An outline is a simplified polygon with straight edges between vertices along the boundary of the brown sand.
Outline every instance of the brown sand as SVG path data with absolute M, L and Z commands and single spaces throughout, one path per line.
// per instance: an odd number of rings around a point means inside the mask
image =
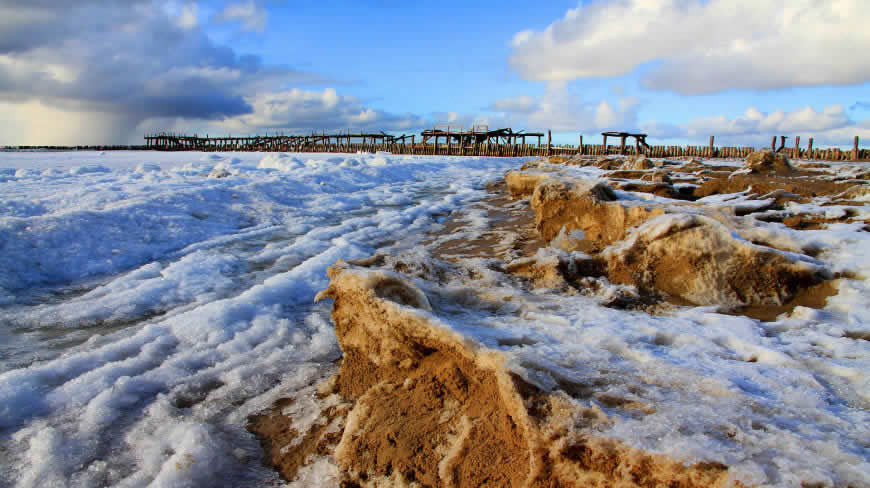
M 767 149 L 755 151 L 748 156 L 745 161 L 744 167 L 755 173 L 772 174 L 787 174 L 792 173 L 794 169 L 786 155 L 782 153 L 776 153 Z
M 361 486 L 386 486 L 413 481 L 424 487 L 532 486 L 537 487 L 623 486 L 628 487 L 653 486 L 707 487 L 722 486 L 727 479 L 727 467 L 702 463 L 690 467 L 661 456 L 650 455 L 595 436 L 592 430 L 577 429 L 572 419 L 585 418 L 589 426 L 606 420 L 600 412 L 585 416 L 558 393 L 547 394 L 519 379 L 505 368 L 502 357 L 494 352 L 480 350 L 432 322 L 413 307 L 407 306 L 403 297 L 416 297 L 420 292 L 407 281 L 402 284 L 408 289 L 401 293 L 379 291 L 384 285 L 391 289 L 399 286 L 394 276 L 337 265 L 330 270 L 331 286 L 320 296 L 334 299 L 333 318 L 345 357 L 338 377 L 338 392 L 355 403 L 335 455 L 349 480 Z M 398 303 L 381 297 L 387 294 L 400 298 Z
M 844 192 L 854 185 L 853 183 L 832 181 L 826 179 L 812 178 L 807 175 L 789 177 L 774 175 L 741 174 L 728 177 L 713 178 L 705 182 L 695 190 L 695 196 L 699 198 L 716 194 L 736 193 L 745 191 L 751 188 L 754 193 L 765 194 L 778 190 L 782 190 L 805 197 L 826 196 L 836 195 Z
M 818 269 L 796 261 L 779 252 L 759 246 L 748 245 L 712 219 L 690 216 L 677 220 L 665 233 L 657 232 L 639 233 L 629 247 L 607 255 L 609 279 L 614 282 L 629 284 L 674 295 L 699 305 L 747 306 L 752 305 L 782 305 L 792 299 L 800 290 L 824 281 L 826 276 Z
M 648 219 L 666 213 L 663 209 L 635 201 L 629 202 L 617 200 L 610 187 L 602 183 L 579 180 L 547 180 L 537 185 L 532 197 L 531 205 L 536 214 L 537 229 L 543 239 L 550 241 L 559 234 L 563 227 L 567 230 L 582 230 L 594 248 L 600 249 L 624 237 L 627 229 Z
M 285 404 L 250 419 L 250 429 L 261 439 L 269 461 L 289 480 L 316 455 L 333 454 L 343 476 L 342 487 L 395 486 L 446 487 L 508 486 L 513 487 L 714 487 L 726 484 L 728 467 L 713 463 L 686 464 L 661 456 L 647 453 L 595 435 L 597 426 L 610 421 L 602 411 L 581 408 L 565 395 L 593 396 L 604 405 L 653 413 L 655 406 L 624 404 L 624 400 L 595 393 L 595 385 L 561 384 L 553 393 L 539 390 L 510 372 L 498 352 L 481 349 L 439 325 L 426 294 L 399 275 L 341 263 L 330 269 L 331 286 L 317 297 L 335 299 L 332 315 L 343 355 L 340 371 L 324 394 L 335 393 L 347 401 L 321 411 L 322 421 L 305 432 L 296 432 L 292 420 L 281 413 Z M 491 228 L 472 237 L 460 212 L 449 217 L 439 234 L 427 241 L 438 258 L 499 257 L 508 263 L 502 270 L 528 280 L 531 286 L 594 291 L 596 281 L 606 275 L 611 281 L 633 284 L 652 293 L 625 300 L 627 308 L 642 309 L 663 294 L 680 303 L 701 303 L 689 287 L 692 282 L 729 290 L 735 300 L 715 298 L 733 311 L 768 321 L 798 306 L 822 307 L 838 284 L 777 254 L 721 241 L 709 249 L 722 251 L 720 258 L 686 253 L 690 243 L 705 242 L 711 235 L 702 222 L 648 240 L 636 239 L 634 246 L 612 256 L 595 255 L 607 245 L 621 240 L 637 225 L 666 211 L 654 206 L 617 201 L 607 189 L 574 181 L 565 182 L 552 171 L 538 171 L 530 164 L 533 174 L 517 173 L 489 189 L 492 196 L 477 204 L 491 222 Z M 701 164 L 683 166 L 706 179 L 696 196 L 752 189 L 761 195 L 779 190 L 783 201 L 821 194 L 838 195 L 856 185 L 823 178 L 808 178 L 798 169 L 773 169 L 768 175 L 724 175 Z M 562 228 L 583 230 L 587 238 L 576 248 L 594 254 L 586 258 L 537 260 L 535 251 L 558 236 Z M 783 216 L 785 225 L 804 229 L 831 223 L 817 216 Z M 617 170 L 626 164 L 620 160 L 565 159 L 564 164 L 592 164 Z M 642 180 L 651 170 L 630 170 L 610 175 Z M 384 266 L 384 256 L 359 262 L 366 266 Z M 517 205 L 507 194 L 531 199 L 531 206 Z M 844 336 L 857 340 L 869 340 L 865 334 L 846 331 Z M 328 428 L 335 420 L 343 427 L 337 431 Z M 404 271 L 402 263 L 394 263 L 393 270 Z
M 763 305 L 754 305 L 739 307 L 733 309 L 723 308 L 721 312 L 737 315 L 742 315 L 754 318 L 761 321 L 769 322 L 777 320 L 779 315 L 791 313 L 798 306 L 817 309 L 822 309 L 826 304 L 828 298 L 838 293 L 839 280 L 828 280 L 798 290 L 791 299 L 780 305 L 767 304 Z
M 535 230 L 534 225 L 535 214 L 527 202 L 513 200 L 509 194 L 508 185 L 502 180 L 487 187 L 488 197 L 471 205 L 471 209 L 482 210 L 491 227 L 471 238 L 471 234 L 475 232 L 464 218 L 465 214 L 461 211 L 454 212 L 445 220 L 443 229 L 422 242 L 426 245 L 432 245 L 432 253 L 436 258 L 444 259 L 480 257 L 494 257 L 507 261 L 533 254 L 538 248 L 546 247 L 546 243 L 540 237 Z

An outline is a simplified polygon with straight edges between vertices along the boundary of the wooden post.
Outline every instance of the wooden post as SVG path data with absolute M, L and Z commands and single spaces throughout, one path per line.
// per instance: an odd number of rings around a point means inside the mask
M 708 149 L 709 153 L 709 157 L 714 157 L 714 137 L 712 134 L 709 139 L 709 147 Z
M 603 146 L 602 144 L 603 150 L 603 154 L 606 155 L 607 153 L 607 136 L 605 133 L 603 136 Z
M 795 136 L 795 143 L 794 147 L 793 156 L 792 157 L 796 159 L 801 157 L 800 156 L 800 136 Z
M 551 149 L 551 130 L 548 129 L 547 136 L 547 148 L 546 155 L 550 157 Z
M 859 157 L 859 136 L 856 135 L 854 138 L 854 143 L 852 153 L 852 159 L 853 161 L 857 161 Z
M 620 145 L 620 154 L 623 155 L 625 154 L 625 150 L 626 144 L 625 146 L 626 136 L 622 135 L 624 136 L 621 136 Z
M 583 134 L 579 135 L 579 142 L 577 154 L 582 155 L 583 153 Z
M 776 151 L 776 136 L 773 136 L 772 138 L 771 147 L 771 151 Z
M 813 139 L 814 138 L 810 137 L 808 143 L 807 158 L 810 159 L 814 159 L 813 154 Z
M 780 145 L 778 149 L 777 148 L 777 152 L 781 150 L 785 147 L 785 142 L 786 136 L 780 136 Z
M 451 147 L 452 143 L 450 135 L 450 129 L 448 124 L 447 131 L 447 138 L 446 136 L 447 142 L 447 155 L 449 156 L 451 153 Z

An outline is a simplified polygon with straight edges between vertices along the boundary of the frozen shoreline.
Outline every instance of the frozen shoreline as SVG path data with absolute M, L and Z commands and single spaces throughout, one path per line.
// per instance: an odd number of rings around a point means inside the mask
M 324 270 L 339 260 L 362 259 L 377 253 L 404 255 L 410 269 L 432 261 L 426 251 L 414 247 L 451 212 L 466 223 L 465 237 L 485 234 L 493 227 L 484 210 L 467 205 L 487 195 L 483 185 L 520 166 L 522 160 L 376 155 L 318 155 L 154 153 L 155 162 L 138 153 L 116 156 L 110 153 L 78 166 L 71 160 L 44 162 L 44 168 L 0 170 L 0 239 L 4 252 L 0 288 L 0 330 L 5 345 L 0 371 L 0 439 L 3 446 L 0 481 L 11 485 L 128 486 L 275 485 L 276 473 L 260 465 L 260 447 L 245 429 L 248 415 L 267 410 L 280 398 L 298 396 L 334 373 L 340 353 L 327 303 L 311 304 L 315 294 L 329 285 Z M 491 260 L 468 262 L 472 280 L 447 286 L 417 283 L 427 293 L 446 293 L 455 300 L 469 283 L 509 308 L 504 316 L 487 308 L 475 312 L 443 300 L 452 329 L 484 346 L 511 355 L 512 370 L 542 388 L 555 370 L 563 383 L 581 385 L 606 377 L 612 384 L 605 397 L 660 404 L 659 413 L 622 421 L 608 435 L 653 452 L 732 465 L 747 454 L 729 450 L 726 431 L 711 432 L 705 416 L 716 410 L 741 433 L 753 432 L 740 421 L 740 399 L 751 398 L 760 405 L 794 404 L 787 422 L 777 427 L 786 438 L 794 427 L 811 437 L 828 428 L 867 424 L 867 341 L 846 337 L 868 329 L 867 289 L 864 280 L 846 279 L 823 311 L 803 307 L 772 324 L 692 306 L 667 318 L 605 307 L 596 297 L 550 297 L 544 292 L 522 291 L 486 269 Z M 798 249 L 808 246 L 827 250 L 817 258 L 836 271 L 865 272 L 870 243 L 857 224 L 844 221 L 817 230 L 797 231 L 775 223 L 761 223 L 741 229 L 746 235 Z M 858 483 L 867 481 L 867 460 L 855 431 L 837 447 L 822 437 L 817 445 L 796 445 L 781 470 L 792 470 L 812 452 L 839 452 Z M 629 389 L 632 377 L 655 382 L 667 377 L 681 384 L 701 384 L 701 390 Z M 747 195 L 734 194 L 705 204 L 756 211 L 761 205 Z M 812 201 L 788 207 L 842 220 L 843 213 Z M 604 170 L 575 166 L 559 170 L 574 178 L 599 178 Z M 516 258 L 517 239 L 492 240 L 505 260 Z M 666 198 L 619 189 L 618 196 L 666 205 Z M 761 483 L 767 475 L 746 461 L 740 479 Z M 318 460 L 304 476 L 336 475 L 326 461 Z M 702 398 L 712 390 L 736 401 L 715 406 Z M 618 408 L 596 398 L 589 400 L 611 416 Z M 824 471 L 810 470 L 799 477 L 824 482 Z M 789 478 L 767 479 L 770 484 L 788 486 Z M 33 353 L 45 355 L 28 368 Z M 300 422 L 312 414 L 299 407 Z
M 261 451 L 245 428 L 246 416 L 268 406 L 273 400 L 325 375 L 339 354 L 326 306 L 312 304 L 315 293 L 327 286 L 326 268 L 337 260 L 359 258 L 417 236 L 435 222 L 435 217 L 483 194 L 483 184 L 519 161 L 452 158 L 395 157 L 385 154 L 339 155 L 107 153 L 92 154 L 41 154 L 25 168 L 0 170 L 0 248 L 0 334 L 3 340 L 0 397 L 1 485 L 38 486 L 55 483 L 67 486 L 200 485 L 204 483 L 270 485 L 277 474 L 260 466 Z
M 790 194 L 746 191 L 686 202 L 656 195 L 670 190 L 643 177 L 660 177 L 659 168 L 636 171 L 628 182 L 626 170 L 596 167 L 634 162 L 586 160 L 563 165 L 527 164 L 528 177 L 508 177 L 511 193 L 532 195 L 530 204 L 504 198 L 505 186 L 491 185 L 492 196 L 454 212 L 425 248 L 334 265 L 325 298 L 335 299 L 332 316 L 344 355 L 339 373 L 312 392 L 290 397 L 258 420 L 254 429 L 265 438 L 270 458 L 297 487 L 321 478 L 367 486 L 391 486 L 416 481 L 425 486 L 475 486 L 485 479 L 512 486 L 807 486 L 866 486 L 870 473 L 865 443 L 868 418 L 865 366 L 868 358 L 861 304 L 837 311 L 837 305 L 856 299 L 843 291 L 864 287 L 864 267 L 849 254 L 867 251 L 866 210 L 840 193 L 855 194 L 853 183 L 794 171 Z M 697 191 L 723 185 L 715 179 L 746 173 L 722 164 L 712 172 L 691 162 L 687 169 L 703 176 Z M 635 191 L 592 189 L 602 182 L 635 186 Z M 764 322 L 740 314 L 776 309 Z M 538 239 L 557 220 L 549 247 Z M 754 185 L 778 181 L 765 175 L 742 183 Z M 539 236 L 535 236 L 527 214 L 534 209 Z M 816 288 L 821 299 L 808 300 L 800 293 Z M 644 263 L 641 270 L 625 274 L 632 262 Z M 678 177 L 679 168 L 671 166 L 667 180 Z M 620 211 L 635 215 L 627 223 Z M 836 210 L 820 205 L 836 201 Z M 525 181 L 536 180 L 533 193 Z

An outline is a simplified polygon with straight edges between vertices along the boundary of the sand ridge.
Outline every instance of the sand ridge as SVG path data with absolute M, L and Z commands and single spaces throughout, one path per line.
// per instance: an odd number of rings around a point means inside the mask
M 517 487 L 643 486 L 720 487 L 728 480 L 726 467 L 713 463 L 687 465 L 596 437 L 594 426 L 609 421 L 602 412 L 578 407 L 560 392 L 548 393 L 520 378 L 505 366 L 504 356 L 458 336 L 442 325 L 418 297 L 423 293 L 410 282 L 385 271 L 340 263 L 330 269 L 331 286 L 318 297 L 334 299 L 333 317 L 345 357 L 333 388 L 343 398 L 353 403 L 334 455 L 348 486 L 407 486 L 438 487 L 506 486 Z M 313 449 L 303 441 L 296 450 L 290 448 L 275 464 L 290 465 Z M 316 432 L 306 434 L 306 439 L 318 436 Z M 261 431 L 269 429 L 267 423 L 261 423 Z
M 260 435 L 271 461 L 288 480 L 314 456 L 331 452 L 344 486 L 658 487 L 746 486 L 722 462 L 702 459 L 689 462 L 642 449 L 601 434 L 620 420 L 596 405 L 641 417 L 657 413 L 657 404 L 610 393 L 607 384 L 582 385 L 565 379 L 548 387 L 518 372 L 511 356 L 455 330 L 451 315 L 482 311 L 515 314 L 510 297 L 484 275 L 489 272 L 530 292 L 600 297 L 601 305 L 666 315 L 673 306 L 705 305 L 770 320 L 799 306 L 821 307 L 847 274 L 830 271 L 823 262 L 777 241 L 761 243 L 741 218 L 775 223 L 797 218 L 804 228 L 848 221 L 859 215 L 852 210 L 820 216 L 809 213 L 794 215 L 789 202 L 805 204 L 821 193 L 831 201 L 861 206 L 863 183 L 836 181 L 820 171 L 805 170 L 777 154 L 751 156 L 744 167 L 710 169 L 696 160 L 685 163 L 639 160 L 557 160 L 534 162 L 505 175 L 505 184 L 492 186 L 492 197 L 474 207 L 477 215 L 493 215 L 494 229 L 467 231 L 471 221 L 451 216 L 437 235 L 426 241 L 429 257 L 377 256 L 329 268 L 330 285 L 317 298 L 333 300 L 332 318 L 343 355 L 340 370 L 321 391 L 341 404 L 323 408 L 322 421 L 306 432 L 296 432 L 286 420 L 276 419 L 278 410 L 252 420 L 252 430 Z M 582 179 L 560 168 L 587 164 L 612 171 L 596 179 Z M 625 197 L 629 188 L 664 198 L 638 199 Z M 674 339 L 657 333 L 655 340 L 666 346 Z M 526 338 L 497 343 L 522 347 Z M 725 394 L 713 387 L 706 393 L 713 396 Z M 594 404 L 577 401 L 581 398 L 595 398 Z

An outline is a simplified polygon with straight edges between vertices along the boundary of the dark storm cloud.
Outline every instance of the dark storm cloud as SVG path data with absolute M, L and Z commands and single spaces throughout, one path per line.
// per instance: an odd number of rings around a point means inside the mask
M 15 0 L 0 0 L 0 52 L 11 53 L 25 52 L 34 48 L 54 45 L 68 39 L 86 33 L 82 30 L 86 28 L 92 33 L 96 34 L 108 32 L 120 22 L 129 21 L 128 15 L 136 6 L 146 6 L 151 3 L 140 0 L 88 0 L 84 1 L 42 0 L 25 1 Z
M 216 44 L 195 23 L 185 22 L 183 4 L 134 0 L 28 1 L 0 0 L 0 98 L 9 101 L 24 101 L 36 98 L 60 109 L 73 104 L 81 108 L 124 113 L 142 120 L 153 117 L 175 117 L 214 120 L 251 113 L 252 108 L 243 98 L 259 90 L 275 90 L 290 84 L 325 82 L 315 75 L 277 66 L 265 66 L 259 57 L 239 54 L 230 47 Z

